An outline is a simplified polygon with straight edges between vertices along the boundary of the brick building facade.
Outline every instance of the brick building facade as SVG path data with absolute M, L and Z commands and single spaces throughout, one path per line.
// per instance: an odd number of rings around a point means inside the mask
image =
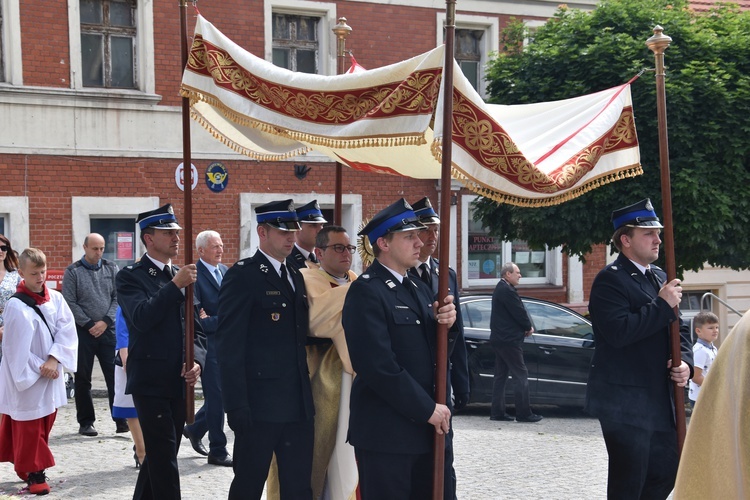
M 51 270 L 60 270 L 82 255 L 83 237 L 93 230 L 106 233 L 109 257 L 124 265 L 143 253 L 134 220 L 136 214 L 170 201 L 183 221 L 183 195 L 174 177 L 183 157 L 179 89 L 181 74 L 179 10 L 176 1 L 156 0 L 3 0 L 0 12 L 0 171 L 5 182 L 0 187 L 0 229 L 18 250 L 31 245 L 45 250 Z M 331 29 L 342 15 L 354 29 L 345 44 L 365 68 L 377 68 L 426 52 L 442 42 L 444 6 L 425 0 L 399 0 L 383 3 L 354 0 L 334 2 L 295 0 L 227 0 L 197 4 L 203 16 L 243 48 L 270 61 L 290 56 L 299 64 L 313 64 L 317 73 L 336 73 L 335 42 Z M 334 163 L 315 153 L 281 162 L 258 162 L 232 152 L 194 123 L 191 128 L 193 162 L 200 176 L 193 194 L 193 235 L 206 228 L 221 232 L 226 248 L 225 261 L 229 263 L 251 254 L 257 245 L 251 207 L 269 200 L 290 197 L 301 204 L 317 197 L 324 209 L 333 209 Z M 526 277 L 522 282 L 522 293 L 563 303 L 585 303 L 594 276 L 607 260 L 606 250 L 598 247 L 584 265 L 554 249 L 527 249 L 522 242 L 498 242 L 488 236 L 493 251 L 483 253 L 472 246 L 482 228 L 471 227 L 470 203 L 476 196 L 454 184 L 452 200 L 451 249 L 450 262 L 458 271 L 461 288 L 465 291 L 491 291 L 497 281 L 496 266 L 507 260 L 523 260 Z M 512 17 L 537 26 L 556 11 L 559 1 L 475 0 L 459 4 L 456 25 L 463 39 L 463 70 L 479 72 L 491 53 L 500 48 L 500 31 Z M 438 203 L 439 182 L 371 174 L 344 169 L 344 225 L 355 235 L 360 223 L 400 196 L 412 202 L 426 195 Z M 314 55 L 306 60 L 302 48 L 286 50 L 286 39 L 277 42 L 292 22 L 295 36 L 309 28 Z M 226 190 L 214 193 L 205 184 L 205 171 L 212 162 L 221 162 L 230 174 Z M 569 8 L 593 9 L 595 0 L 579 0 L 568 4 Z M 295 177 L 295 164 L 311 169 L 304 178 Z M 188 6 L 189 30 L 193 28 L 196 12 Z M 478 92 L 485 92 L 480 73 L 475 73 Z

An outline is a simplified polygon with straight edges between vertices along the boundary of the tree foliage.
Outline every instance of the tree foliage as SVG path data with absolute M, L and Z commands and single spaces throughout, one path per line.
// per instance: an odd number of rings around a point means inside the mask
M 641 70 L 654 67 L 654 56 L 644 43 L 658 23 L 673 40 L 665 54 L 667 109 L 676 264 L 679 272 L 700 269 L 705 264 L 741 269 L 750 268 L 750 79 L 750 14 L 728 4 L 702 15 L 689 10 L 687 0 L 604 0 L 591 12 L 569 10 L 563 4 L 553 17 L 533 34 L 533 39 L 523 50 L 519 50 L 519 25 L 512 22 L 504 36 L 504 51 L 496 55 L 488 66 L 487 77 L 491 103 L 518 104 L 557 100 L 591 93 L 625 83 Z M 644 175 L 614 182 L 561 205 L 544 208 L 520 208 L 483 199 L 477 203 L 477 215 L 491 232 L 507 240 L 522 239 L 535 247 L 562 246 L 567 253 L 582 256 L 597 244 L 609 242 L 613 229 L 609 218 L 612 210 L 650 197 L 659 214 L 662 210 L 654 71 L 647 71 L 631 86 Z

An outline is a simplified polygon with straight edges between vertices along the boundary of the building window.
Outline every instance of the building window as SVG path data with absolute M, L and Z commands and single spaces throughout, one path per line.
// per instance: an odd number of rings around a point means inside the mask
M 139 213 L 158 208 L 160 202 L 159 197 L 73 197 L 71 201 L 72 209 L 72 229 L 73 243 L 70 262 L 81 259 L 83 242 L 86 236 L 92 232 L 100 233 L 105 238 L 105 251 L 104 258 L 116 262 L 120 268 L 132 263 L 145 251 L 140 241 L 140 232 L 135 222 L 136 217 Z
M 299 15 L 274 13 L 272 31 L 273 41 L 272 58 L 274 65 L 294 71 L 314 74 L 318 73 L 319 46 L 318 39 L 318 29 L 320 18 L 316 17 Z
M 84 87 L 127 88 L 136 88 L 135 52 L 136 44 L 136 0 L 80 0 L 80 19 L 82 66 L 82 83 Z
M 464 74 L 475 90 L 479 91 L 479 83 L 482 78 L 481 69 L 482 71 L 481 58 L 482 39 L 485 33 L 484 30 L 468 29 L 456 29 L 454 47 L 455 58 Z
M 513 262 L 518 266 L 523 277 L 520 284 L 543 284 L 558 285 L 562 284 L 562 252 L 558 249 L 532 248 L 524 241 L 504 241 L 500 238 L 489 234 L 488 230 L 478 221 L 473 221 L 474 210 L 472 202 L 478 198 L 473 195 L 463 195 L 462 200 L 462 239 L 463 287 L 482 286 L 494 286 L 501 277 L 500 271 L 504 263 Z
M 484 16 L 461 14 L 457 14 L 455 21 L 454 56 L 463 73 L 480 96 L 486 97 L 485 69 L 489 59 L 489 54 L 499 52 L 499 17 Z M 438 29 L 436 43 L 442 45 L 445 41 L 445 29 L 446 19 L 444 11 L 436 12 Z
M 21 196 L 0 196 L 0 234 L 2 234 L 11 242 L 11 246 L 19 253 L 29 246 L 29 219 L 28 198 Z
M 97 233 L 103 236 L 105 243 L 105 249 L 103 258 L 116 263 L 120 269 L 126 266 L 134 263 L 136 258 L 136 241 L 135 217 L 129 218 L 92 218 L 90 222 L 90 229 L 92 233 Z

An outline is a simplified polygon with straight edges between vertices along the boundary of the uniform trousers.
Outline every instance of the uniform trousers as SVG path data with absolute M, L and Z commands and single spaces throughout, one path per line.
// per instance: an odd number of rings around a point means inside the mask
M 77 326 L 78 338 L 79 342 L 78 349 L 78 362 L 74 379 L 76 412 L 79 426 L 93 425 L 96 419 L 91 392 L 92 384 L 92 375 L 94 359 L 98 359 L 106 384 L 110 410 L 112 409 L 115 391 L 114 370 L 115 335 L 111 330 L 107 330 L 98 337 L 94 337 L 87 331 Z M 112 419 L 116 421 L 125 419 Z
M 10 462 L 14 464 L 14 470 L 18 473 L 20 478 L 22 474 L 42 471 L 56 464 L 48 445 L 50 433 L 55 420 L 57 411 L 51 414 L 41 418 L 25 421 L 14 420 L 8 415 L 0 415 L 0 462 Z
M 491 346 L 495 355 L 495 360 L 491 417 L 496 418 L 502 417 L 506 414 L 505 403 L 505 390 L 509 372 L 512 376 L 515 388 L 514 395 L 514 401 L 516 412 L 516 418 L 527 418 L 531 413 L 529 394 L 528 371 L 523 358 L 523 340 L 507 342 L 495 342 L 491 341 Z
M 235 433 L 235 440 L 233 452 L 233 462 L 234 478 L 229 489 L 229 499 L 243 500 L 250 499 L 260 499 L 268 475 L 272 457 L 275 452 L 278 469 L 280 500 L 309 500 L 313 497 L 311 483 L 314 434 L 314 420 L 287 423 L 263 422 L 254 421 L 246 432 Z
M 676 431 L 654 431 L 604 419 L 599 419 L 609 457 L 608 482 L 607 495 L 608 499 L 627 500 L 633 499 L 654 500 L 662 500 L 668 497 L 674 486 L 678 465 Z
M 359 489 L 362 500 L 381 500 L 385 499 L 412 500 L 428 500 L 432 499 L 433 467 L 433 453 L 413 454 L 404 454 L 370 451 L 355 447 L 355 453 L 359 474 Z
M 143 434 L 146 451 L 146 455 L 137 479 L 133 498 L 148 500 L 180 499 L 180 481 L 177 457 L 186 417 L 186 404 L 184 398 L 168 398 L 133 394 L 133 399 Z

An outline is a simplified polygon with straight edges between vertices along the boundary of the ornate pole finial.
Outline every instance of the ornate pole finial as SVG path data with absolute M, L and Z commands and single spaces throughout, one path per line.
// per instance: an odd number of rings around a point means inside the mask
M 649 38 L 646 42 L 646 44 L 650 50 L 656 54 L 663 54 L 666 49 L 668 48 L 672 41 L 672 38 L 668 36 L 663 34 L 664 29 L 659 24 L 653 28 L 654 35 Z
M 345 17 L 340 17 L 337 24 L 332 28 L 332 32 L 336 35 L 339 40 L 345 40 L 352 30 L 351 26 L 348 26 L 347 21 Z

